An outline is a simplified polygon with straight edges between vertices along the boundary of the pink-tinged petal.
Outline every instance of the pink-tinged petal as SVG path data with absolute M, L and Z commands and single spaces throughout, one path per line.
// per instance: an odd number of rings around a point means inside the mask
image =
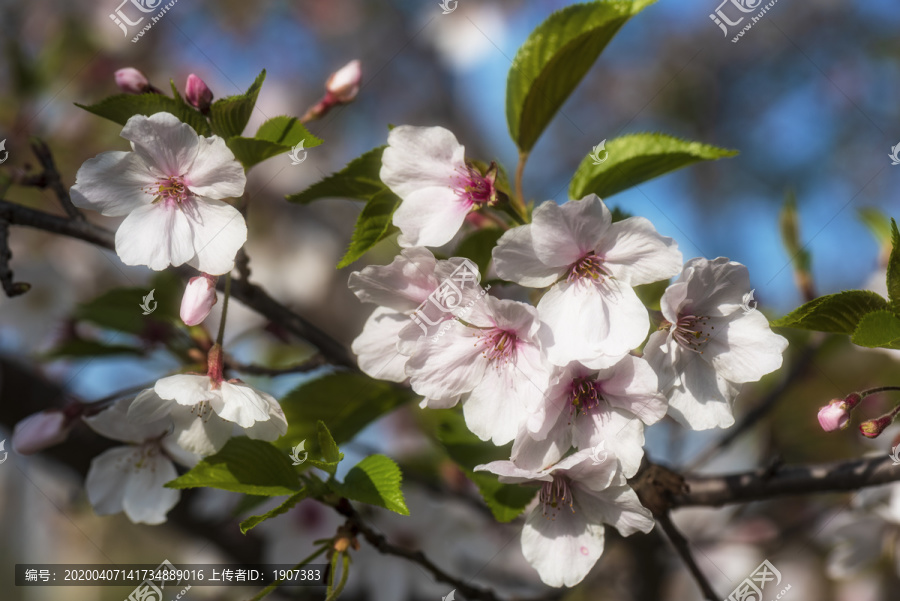
M 204 401 L 210 401 L 219 396 L 210 390 L 210 379 L 204 375 L 178 374 L 157 380 L 154 390 L 159 397 L 165 400 L 175 400 L 179 405 L 191 406 Z
M 617 408 L 610 408 L 587 415 L 578 415 L 575 421 L 574 434 L 574 445 L 580 449 L 591 449 L 602 443 L 606 452 L 618 459 L 625 477 L 629 478 L 635 475 L 640 467 L 644 452 L 644 427 L 642 422 L 633 415 Z
M 486 370 L 483 378 L 463 401 L 463 412 L 467 426 L 476 435 L 483 440 L 492 440 L 494 444 L 500 446 L 512 441 L 529 416 L 529 407 L 533 407 L 540 401 L 546 381 L 540 374 L 531 374 L 513 364 L 498 366 L 489 366 Z
M 613 407 L 619 408 L 636 416 L 647 425 L 655 423 L 664 417 L 667 411 L 666 397 L 658 392 L 658 378 L 654 370 L 646 360 L 629 355 L 611 368 L 598 372 L 597 379 L 602 381 L 602 396 Z
M 665 320 L 673 324 L 677 322 L 687 300 L 688 288 L 688 283 L 679 278 L 676 282 L 667 287 L 660 301 L 661 311 Z
M 171 421 L 164 417 L 155 421 L 137 422 L 128 420 L 129 408 L 134 399 L 122 399 L 95 415 L 82 418 L 94 431 L 109 439 L 138 444 L 151 439 L 157 438 L 166 432 L 170 426 Z
M 191 241 L 195 255 L 187 263 L 202 272 L 212 275 L 224 275 L 234 268 L 234 257 L 247 240 L 247 229 L 243 216 L 232 206 L 220 200 L 198 198 L 192 205 L 192 210 L 186 212 L 193 228 L 193 236 Z
M 542 440 L 537 440 L 525 429 L 521 429 L 517 435 L 511 451 L 511 460 L 518 466 L 524 469 L 538 471 L 546 470 L 562 459 L 572 446 L 571 429 L 565 421 L 561 420 L 550 429 Z
M 246 184 L 246 177 L 244 169 L 227 146 L 223 138 L 215 136 L 209 138 L 201 136 L 199 140 L 199 147 L 196 157 L 184 176 L 184 182 L 195 195 L 218 200 L 237 197 L 243 195 Z
M 588 520 L 595 523 L 606 523 L 616 528 L 622 536 L 629 536 L 637 532 L 649 533 L 653 528 L 654 522 L 651 512 L 642 506 L 635 492 L 628 486 L 617 486 L 601 491 L 590 490 L 580 487 L 576 489 L 575 494 L 581 508 L 583 508 Z
M 186 173 L 196 158 L 200 144 L 199 136 L 190 126 L 169 113 L 161 112 L 151 116 L 135 115 L 128 120 L 121 133 L 122 137 L 130 141 L 133 149 L 144 161 L 165 176 L 181 176 Z
M 385 307 L 378 307 L 368 319 L 361 333 L 352 343 L 351 350 L 357 356 L 359 368 L 371 378 L 396 382 L 404 382 L 407 378 L 405 369 L 408 358 L 399 352 L 398 347 L 400 331 L 411 324 L 408 316 Z
M 753 382 L 780 368 L 782 364 L 782 354 L 788 345 L 787 339 L 771 331 L 767 318 L 760 311 L 751 311 L 730 320 L 724 330 L 713 335 L 704 349 L 704 356 L 722 377 L 732 382 L 739 383 Z
M 128 475 L 123 502 L 123 510 L 132 523 L 160 524 L 166 521 L 166 514 L 177 504 L 181 491 L 164 487 L 165 483 L 177 478 L 178 474 L 173 463 L 156 449 L 154 454 L 148 454 L 140 464 Z
M 123 511 L 123 502 L 127 486 L 128 473 L 141 455 L 138 448 L 130 446 L 120 446 L 105 451 L 92 460 L 85 481 L 85 489 L 88 499 L 97 515 L 111 515 Z
M 15 452 L 22 455 L 31 455 L 61 443 L 66 440 L 74 422 L 70 421 L 61 410 L 49 409 L 31 415 L 16 423 L 12 437 L 12 447 Z
M 702 258 L 695 258 L 686 263 L 682 274 L 678 281 L 688 282 L 688 289 L 682 311 L 700 316 L 718 317 L 730 315 L 741 309 L 744 295 L 750 291 L 749 273 L 746 267 L 739 263 L 730 261 L 722 256 L 712 261 Z
M 532 236 L 535 253 L 539 260 L 548 266 L 568 267 L 595 249 L 601 240 L 606 235 L 611 223 L 611 214 L 605 205 L 597 196 L 592 194 L 581 200 L 567 202 L 561 206 L 552 201 L 545 202 L 533 213 Z
M 561 424 L 568 424 L 572 415 L 570 398 L 571 394 L 572 370 L 567 368 L 554 367 L 550 375 L 550 383 L 542 400 L 535 411 L 529 416 L 526 427 L 530 435 L 537 440 L 544 440 L 553 429 L 557 428 Z
M 413 312 L 437 288 L 439 281 L 434 274 L 437 262 L 430 251 L 421 247 L 404 248 L 400 254 L 388 265 L 371 265 L 358 272 L 354 272 L 350 276 L 348 285 L 360 301 L 385 306 L 400 312 Z
M 202 275 L 190 279 L 185 289 L 180 308 L 180 317 L 187 326 L 196 326 L 204 321 L 217 301 L 216 286 L 216 278 Z
M 193 233 L 191 224 L 181 209 L 161 202 L 140 207 L 131 212 L 120 225 L 115 237 L 116 251 L 122 262 L 128 265 L 145 265 L 156 271 L 161 271 L 170 266 L 179 266 L 191 260 L 195 253 L 192 244 Z
M 221 418 L 234 423 L 244 428 L 248 428 L 258 421 L 265 421 L 269 419 L 268 403 L 277 403 L 271 395 L 242 384 L 233 384 L 226 382 L 221 382 L 221 388 L 222 406 L 216 408 L 216 403 L 212 405 L 214 410 Z
M 76 175 L 76 184 L 70 189 L 72 202 L 78 207 L 98 211 L 107 216 L 124 216 L 136 209 L 152 202 L 155 197 L 154 192 L 158 187 L 157 178 L 137 155 L 131 152 L 114 151 L 102 153 L 84 163 L 79 169 Z
M 419 189 L 408 194 L 393 214 L 392 223 L 402 231 L 397 243 L 404 247 L 423 246 L 439 247 L 450 241 L 461 228 L 470 209 L 470 205 L 461 199 L 453 189 L 445 186 L 433 186 Z
M 481 353 L 481 349 L 477 344 L 477 330 L 464 326 L 457 321 L 449 321 L 444 335 L 437 337 L 424 337 L 419 340 L 415 352 L 408 362 L 406 371 L 414 391 L 428 399 L 449 399 L 470 391 L 480 382 L 489 366 L 489 362 Z
M 380 176 L 383 183 L 404 200 L 418 191 L 431 188 L 450 188 L 454 177 L 460 174 L 456 171 L 465 168 L 464 148 L 450 131 L 441 127 L 428 127 L 398 126 L 389 132 L 388 145 L 383 152 Z M 409 246 L 417 246 L 426 244 L 409 243 Z
M 524 558 L 536 569 L 543 583 L 553 587 L 574 586 L 581 582 L 590 571 L 603 553 L 604 545 L 604 528 L 602 524 L 588 523 L 577 507 L 574 513 L 567 507 L 563 507 L 553 519 L 542 514 L 541 507 L 536 507 L 529 516 L 523 529 L 521 540 Z
M 543 288 L 551 285 L 566 273 L 565 266 L 551 266 L 544 263 L 537 257 L 532 238 L 532 225 L 528 224 L 509 230 L 502 235 L 492 253 L 494 265 L 498 275 L 501 279 L 514 282 L 527 287 Z
M 200 415 L 186 408 L 181 407 L 173 411 L 174 429 L 172 436 L 179 447 L 188 452 L 203 457 L 215 454 L 221 450 L 234 433 L 234 424 L 221 418 L 217 414 L 204 411 Z
M 534 482 L 539 481 L 552 481 L 552 476 L 548 474 L 543 474 L 537 471 L 523 468 L 510 461 L 502 460 L 476 466 L 473 471 L 486 471 L 494 474 L 498 476 L 501 482 L 511 484 L 517 484 Z
M 633 286 L 667 280 L 681 272 L 683 258 L 677 244 L 672 238 L 661 236 L 648 219 L 641 217 L 631 217 L 612 224 L 597 251 L 598 255 L 604 257 L 604 264 L 615 277 L 627 284 Z
M 668 352 L 674 356 L 674 377 L 660 377 L 660 388 L 669 400 L 669 415 L 685 426 L 695 430 L 704 430 L 714 428 L 728 428 L 734 424 L 732 409 L 733 402 L 740 390 L 740 385 L 729 382 L 716 372 L 714 368 L 697 354 L 682 349 L 673 343 Z
M 572 481 L 576 481 L 580 486 L 589 488 L 593 490 L 602 490 L 617 482 L 618 466 L 614 456 L 608 453 L 599 455 L 601 460 L 598 464 L 594 457 L 592 448 L 584 448 L 566 457 L 550 468 L 549 472 L 561 472 Z

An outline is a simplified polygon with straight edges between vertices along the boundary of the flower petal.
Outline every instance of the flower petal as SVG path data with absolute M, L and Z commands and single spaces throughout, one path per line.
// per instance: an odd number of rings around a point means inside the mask
M 165 483 L 177 478 L 178 474 L 173 463 L 157 450 L 156 454 L 145 456 L 139 466 L 135 466 L 127 477 L 123 505 L 124 512 L 133 523 L 159 524 L 166 521 L 166 514 L 177 504 L 181 491 L 164 487 Z
M 192 406 L 203 401 L 210 401 L 218 395 L 210 390 L 210 381 L 209 376 L 188 374 L 179 374 L 158 380 L 153 388 L 160 399 L 176 401 L 180 405 Z
M 553 201 L 544 202 L 533 214 L 532 226 L 532 235 L 534 248 L 537 258 L 547 266 L 567 267 L 594 250 L 607 233 L 611 223 L 611 214 L 605 204 L 596 195 L 592 194 L 581 200 L 569 201 L 562 205 L 558 205 Z
M 72 202 L 79 207 L 98 211 L 107 216 L 124 216 L 136 209 L 152 202 L 154 196 L 142 189 L 157 186 L 157 179 L 138 156 L 131 152 L 115 151 L 103 153 L 85 162 L 79 169 L 76 176 L 76 183 L 70 190 Z
M 588 523 L 579 511 L 572 513 L 568 507 L 563 507 L 552 521 L 544 516 L 539 506 L 528 517 L 521 536 L 522 550 L 525 558 L 535 569 L 544 583 L 552 587 L 574 586 L 581 582 L 593 567 L 604 551 L 604 525 L 597 523 Z
M 407 363 L 406 371 L 410 378 L 411 386 L 416 393 L 433 400 L 449 399 L 470 391 L 480 382 L 488 366 L 488 360 L 484 357 L 476 343 L 476 330 L 463 326 L 459 321 L 447 321 L 448 326 L 443 337 L 421 337 L 412 356 Z
M 173 411 L 174 429 L 172 436 L 179 447 L 190 453 L 202 456 L 212 455 L 221 450 L 234 433 L 234 424 L 223 419 L 214 413 L 196 413 L 193 408 L 179 407 Z
M 453 189 L 445 186 L 433 186 L 419 189 L 408 194 L 393 214 L 392 223 L 402 231 L 397 242 L 403 247 L 424 246 L 439 247 L 450 241 L 460 229 L 471 207 L 461 199 Z
M 348 283 L 349 287 L 361 302 L 372 303 L 391 308 L 398 312 L 413 312 L 437 288 L 439 281 L 434 275 L 437 262 L 432 253 L 424 247 L 411 247 L 402 250 L 389 265 L 371 265 L 358 272 L 351 273 Z
M 149 116 L 135 115 L 128 119 L 121 133 L 122 137 L 130 141 L 133 149 L 147 165 L 165 176 L 184 176 L 193 163 L 200 147 L 200 139 L 196 132 L 189 126 L 170 113 L 162 112 Z
M 405 200 L 412 194 L 426 188 L 450 188 L 453 177 L 457 175 L 457 169 L 464 168 L 464 147 L 460 145 L 453 133 L 443 127 L 417 127 L 404 125 L 396 127 L 388 135 L 388 145 L 383 152 L 380 179 L 395 193 Z
M 615 277 L 627 284 L 633 286 L 667 280 L 681 272 L 683 258 L 674 239 L 660 235 L 648 219 L 641 217 L 631 217 L 612 224 L 597 250 L 597 254 L 604 257 L 604 264 Z
M 400 331 L 411 323 L 408 316 L 385 307 L 378 307 L 368 319 L 361 333 L 352 343 L 351 350 L 357 355 L 359 368 L 372 378 L 396 382 L 404 382 L 407 378 L 405 369 L 408 358 L 398 351 L 398 346 Z
M 221 382 L 221 404 L 215 401 L 211 403 L 214 411 L 225 420 L 235 423 L 244 428 L 248 428 L 256 422 L 269 420 L 268 403 L 277 403 L 273 397 L 264 392 L 256 390 L 244 384 L 234 384 L 227 382 Z
M 238 210 L 223 201 L 204 198 L 196 198 L 191 211 L 187 213 L 193 228 L 192 244 L 195 256 L 188 261 L 189 265 L 204 273 L 215 275 L 224 275 L 234 268 L 234 258 L 247 239 L 247 228 L 243 217 Z
M 165 417 L 153 421 L 139 422 L 129 420 L 129 409 L 134 399 L 127 398 L 120 400 L 97 414 L 83 419 L 93 430 L 105 437 L 115 440 L 139 444 L 147 440 L 159 437 L 168 430 L 171 424 L 170 420 Z
M 574 493 L 580 508 L 584 510 L 588 520 L 594 523 L 605 523 L 614 526 L 622 536 L 628 536 L 637 532 L 649 533 L 653 528 L 654 522 L 651 512 L 642 505 L 634 491 L 628 486 L 616 486 L 600 491 L 591 490 L 579 487 Z
M 751 311 L 747 313 L 735 313 L 723 331 L 719 332 L 711 338 L 706 346 L 704 355 L 708 355 L 707 359 L 719 374 L 727 380 L 737 383 L 755 382 L 767 374 L 779 369 L 782 364 L 782 354 L 789 344 L 785 338 L 772 332 L 766 317 L 758 311 Z
M 495 268 L 498 275 L 501 279 L 514 282 L 527 287 L 543 288 L 551 285 L 559 279 L 565 272 L 565 267 L 547 265 L 538 258 L 534 248 L 532 237 L 532 225 L 528 224 L 509 230 L 502 235 L 492 253 Z
M 132 211 L 119 226 L 115 236 L 116 252 L 125 265 L 145 265 L 156 271 L 161 271 L 170 266 L 179 266 L 191 260 L 195 253 L 192 243 L 193 234 L 191 225 L 183 211 L 164 202 L 144 205 Z
M 238 197 L 243 194 L 246 183 L 245 171 L 232 152 L 227 146 L 223 138 L 215 136 L 209 138 L 200 136 L 198 151 L 195 159 L 185 175 L 185 183 L 194 194 L 203 197 L 220 200 L 220 199 Z
M 97 456 L 92 460 L 85 481 L 85 489 L 88 499 L 97 515 L 109 515 L 118 513 L 123 510 L 123 502 L 126 490 L 128 473 L 140 454 L 137 448 L 130 446 L 119 446 L 105 451 Z

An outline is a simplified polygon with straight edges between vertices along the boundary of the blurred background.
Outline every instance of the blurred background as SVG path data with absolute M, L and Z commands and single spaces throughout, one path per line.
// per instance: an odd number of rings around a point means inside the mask
M 371 311 L 347 290 L 348 273 L 370 263 L 388 263 L 398 248 L 388 239 L 350 268 L 334 269 L 348 243 L 360 204 L 337 198 L 299 207 L 283 200 L 386 140 L 388 124 L 442 125 L 455 132 L 470 157 L 499 161 L 511 172 L 517 159 L 504 116 L 506 76 L 513 56 L 530 31 L 566 0 L 460 0 L 456 11 L 443 16 L 436 0 L 179 1 L 135 44 L 110 19 L 116 0 L 0 0 L 0 136 L 9 155 L 0 173 L 23 173 L 37 166 L 27 141 L 34 135 L 48 142 L 67 187 L 84 161 L 103 151 L 126 149 L 119 126 L 77 108 L 118 92 L 112 74 L 121 67 L 137 67 L 160 89 L 171 79 L 182 92 L 189 72 L 201 76 L 218 98 L 243 92 L 263 68 L 269 72 L 248 131 L 277 114 L 301 115 L 322 96 L 327 75 L 356 57 L 363 62 L 363 85 L 357 100 L 309 126 L 324 142 L 298 167 L 281 155 L 254 168 L 248 180 L 251 279 L 348 346 Z M 888 156 L 900 139 L 899 4 L 886 0 L 801 2 L 782 0 L 736 44 L 708 18 L 718 0 L 661 0 L 624 27 L 539 141 L 528 164 L 523 186 L 528 199 L 564 201 L 573 170 L 595 145 L 624 133 L 657 131 L 741 151 L 738 157 L 688 168 L 607 199 L 610 205 L 650 219 L 661 233 L 676 238 L 686 258 L 727 256 L 748 266 L 760 306 L 772 319 L 804 302 L 777 227 L 785 196 L 795 192 L 802 243 L 810 254 L 816 293 L 883 286 L 883 248 L 858 216 L 868 206 L 894 216 L 900 173 Z M 15 588 L 10 567 L 16 563 L 197 563 L 232 560 L 295 563 L 341 523 L 336 514 L 308 502 L 244 537 L 237 531 L 238 495 L 212 491 L 184 495 L 175 520 L 158 527 L 132 525 L 124 516 L 96 517 L 86 502 L 80 477 L 94 435 L 83 431 L 55 452 L 29 458 L 11 454 L 0 468 L 0 596 L 8 601 L 123 599 L 130 591 L 116 588 Z M 887 487 L 864 494 L 794 498 L 715 510 L 685 510 L 674 514 L 716 589 L 723 597 L 766 558 L 780 570 L 792 600 L 889 601 L 900 587 L 900 494 Z M 158 377 L 179 366 L 170 355 L 157 351 L 151 334 L 140 333 L 143 355 L 59 359 L 50 352 L 72 333 L 74 308 L 117 286 L 152 288 L 150 270 L 124 266 L 114 254 L 75 240 L 17 227 L 10 234 L 16 280 L 31 283 L 30 293 L 0 302 L 0 440 L 23 415 L 62 403 L 64 393 L 89 401 Z M 830 399 L 871 386 L 897 384 L 897 356 L 855 348 L 844 338 L 818 341 L 792 332 L 785 370 L 741 393 L 737 415 L 754 406 L 808 352 L 811 358 L 758 426 L 701 468 L 712 473 L 751 469 L 778 457 L 789 463 L 836 460 L 890 451 L 893 431 L 867 444 L 853 430 L 825 435 L 816 424 L 815 411 Z M 449 571 L 497 589 L 499 594 L 528 597 L 548 593 L 521 556 L 517 537 L 522 524 L 498 525 L 480 508 L 476 493 L 449 464 L 435 459 L 430 476 L 405 483 L 412 518 L 377 512 L 368 517 L 393 540 L 424 549 Z M 701 596 L 667 543 L 655 534 L 623 540 L 610 533 L 607 552 L 573 599 L 684 601 Z M 365 545 L 356 556 L 347 598 L 375 600 L 438 599 L 450 592 L 416 566 L 379 555 Z M 225 337 L 236 357 L 286 362 L 309 355 L 310 349 L 279 337 L 276 325 L 234 302 Z M 361 456 L 377 448 L 405 465 L 433 451 L 417 428 L 418 407 L 400 409 L 364 431 L 346 451 Z M 662 422 L 648 431 L 649 457 L 682 469 L 722 433 L 688 433 Z M 52 192 L 13 186 L 3 198 L 57 213 Z M 192 588 L 189 599 L 247 599 L 255 590 Z M 281 395 L 312 375 L 252 379 L 254 385 Z M 105 344 L 121 343 L 114 333 L 100 332 Z M 89 219 L 113 228 L 115 222 L 92 214 Z M 322 591 L 299 590 L 308 599 Z

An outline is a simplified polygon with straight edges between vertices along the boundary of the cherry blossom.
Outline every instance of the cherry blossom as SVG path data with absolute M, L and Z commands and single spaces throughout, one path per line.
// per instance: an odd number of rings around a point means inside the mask
M 189 326 L 198 325 L 204 321 L 217 301 L 216 288 L 216 277 L 205 274 L 189 279 L 184 293 L 180 310 L 180 316 L 183 322 Z
M 132 152 L 115 151 L 103 153 L 85 162 L 79 170 L 71 194 L 73 203 L 79 207 L 96 210 L 107 216 L 125 216 L 116 233 L 116 252 L 126 265 L 146 265 L 156 271 L 186 263 L 205 273 L 220 275 L 232 270 L 236 253 L 246 240 L 247 230 L 243 217 L 235 208 L 221 199 L 243 195 L 246 178 L 244 171 L 222 138 L 198 136 L 192 128 L 169 113 L 157 113 L 149 117 L 136 115 L 128 120 L 120 135 L 131 142 Z
M 499 198 L 495 183 L 497 171 L 494 166 L 484 175 L 474 166 L 466 162 L 464 146 L 460 145 L 453 133 L 442 127 L 426 127 L 398 126 L 391 131 L 382 157 L 381 180 L 403 200 L 393 215 L 393 224 L 402 231 L 398 241 L 402 247 L 421 246 L 440 246 L 449 242 L 461 227 L 470 211 L 495 204 Z
M 681 275 L 665 292 L 660 303 L 665 321 L 661 330 L 652 334 L 645 347 L 645 357 L 657 372 L 661 390 L 669 399 L 669 414 L 685 426 L 696 430 L 730 427 L 734 422 L 732 404 L 743 383 L 756 381 L 781 366 L 783 353 L 788 343 L 786 339 L 772 332 L 767 319 L 757 310 L 745 311 L 741 302 L 750 288 L 748 271 L 742 264 L 720 257 L 712 261 L 702 258 L 693 259 L 686 264 Z
M 541 319 L 547 326 L 540 335 L 550 362 L 562 366 L 576 360 L 592 368 L 609 367 L 643 342 L 649 330 L 649 317 L 646 309 L 631 287 L 664 280 L 678 273 L 682 259 L 674 240 L 659 235 L 649 221 L 641 217 L 632 217 L 613 223 L 610 211 L 595 194 L 578 201 L 570 201 L 560 206 L 548 201 L 533 212 L 533 223 L 505 232 L 492 254 L 499 277 L 527 287 L 550 288 L 537 305 Z
M 527 518 L 521 538 L 522 550 L 527 561 L 537 570 L 542 581 L 549 586 L 574 586 L 583 580 L 602 554 L 605 540 L 604 524 L 612 525 L 624 536 L 652 530 L 654 524 L 650 511 L 643 507 L 632 489 L 627 485 L 612 455 L 598 463 L 592 458 L 590 449 L 584 449 L 545 469 L 525 469 L 511 461 L 498 461 L 476 467 L 475 471 L 488 471 L 498 475 L 500 482 L 514 484 L 529 483 L 540 484 L 539 502 Z

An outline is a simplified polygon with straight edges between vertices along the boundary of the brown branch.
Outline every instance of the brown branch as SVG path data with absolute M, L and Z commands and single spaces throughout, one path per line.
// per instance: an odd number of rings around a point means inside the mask
M 689 543 L 679 530 L 674 525 L 668 512 L 656 518 L 678 554 L 687 566 L 707 601 L 720 601 L 721 597 L 717 596 L 706 576 L 700 570 L 691 552 Z
M 12 257 L 12 253 L 9 244 L 9 222 L 0 216 L 0 284 L 8 298 L 14 297 L 25 293 L 31 288 L 30 284 L 23 282 L 14 282 L 14 275 L 10 266 L 10 261 Z
M 71 219 L 84 220 L 84 216 L 72 202 L 68 190 L 62 180 L 49 148 L 45 142 L 37 138 L 32 138 L 30 142 L 32 150 L 44 170 L 41 174 L 29 177 L 29 184 L 42 188 L 49 188 L 54 192 L 64 210 Z

